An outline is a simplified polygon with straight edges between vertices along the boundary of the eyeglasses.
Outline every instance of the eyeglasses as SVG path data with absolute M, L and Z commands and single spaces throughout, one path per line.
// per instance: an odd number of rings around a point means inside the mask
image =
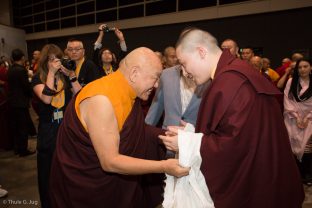
M 68 48 L 67 51 L 70 52 L 78 52 L 84 48 Z

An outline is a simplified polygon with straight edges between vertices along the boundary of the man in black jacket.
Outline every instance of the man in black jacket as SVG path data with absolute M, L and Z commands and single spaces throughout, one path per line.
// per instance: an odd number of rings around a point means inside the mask
M 24 53 L 19 49 L 14 49 L 12 52 L 11 57 L 13 61 L 13 65 L 9 67 L 8 74 L 8 84 L 9 88 L 8 97 L 8 101 L 10 108 L 10 122 L 11 130 L 14 141 L 14 149 L 16 154 L 19 154 L 19 156 L 26 156 L 35 153 L 28 150 L 28 133 L 29 111 L 29 106 L 31 95 L 31 89 L 26 68 L 24 67 L 25 57 Z

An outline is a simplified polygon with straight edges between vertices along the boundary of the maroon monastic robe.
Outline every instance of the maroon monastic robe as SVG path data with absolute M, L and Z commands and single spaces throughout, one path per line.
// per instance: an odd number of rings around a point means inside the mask
M 88 134 L 86 133 L 77 116 L 74 107 L 74 98 L 68 106 L 64 120 L 60 128 L 57 140 L 56 153 L 53 160 L 50 183 L 50 192 L 52 207 L 65 208 L 141 208 L 155 207 L 162 202 L 163 180 L 164 174 L 159 174 L 139 175 L 135 176 L 131 175 L 123 175 L 105 172 L 101 166 Z M 144 118 L 139 101 L 137 99 L 120 133 L 120 142 L 119 153 L 138 158 L 157 160 L 163 159 L 165 155 L 165 151 L 159 145 L 157 136 L 162 133 L 162 130 L 149 126 L 144 123 Z
M 254 70 L 245 62 L 235 58 L 226 50 L 222 55 L 218 63 L 214 79 L 202 99 L 197 119 L 196 132 L 204 133 L 201 146 L 202 164 L 201 168 L 216 208 L 300 208 L 304 198 L 303 188 L 289 142 L 281 111 L 279 105 L 274 96 L 280 92 L 260 74 Z

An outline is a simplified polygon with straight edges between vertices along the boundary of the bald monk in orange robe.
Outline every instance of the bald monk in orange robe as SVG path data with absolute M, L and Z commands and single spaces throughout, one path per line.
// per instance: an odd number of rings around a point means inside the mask
M 52 207 L 94 208 L 99 207 L 134 207 L 154 207 L 162 202 L 162 179 L 164 173 L 180 177 L 188 174 L 189 169 L 181 167 L 176 159 L 163 160 L 165 151 L 162 145 L 156 137 L 163 131 L 144 124 L 144 117 L 137 97 L 146 101 L 153 88 L 158 86 L 158 82 L 162 69 L 161 62 L 152 50 L 142 47 L 131 52 L 122 60 L 119 70 L 110 75 L 97 80 L 85 86 L 71 102 L 68 106 L 63 122 L 59 130 L 56 149 L 51 170 L 50 193 Z

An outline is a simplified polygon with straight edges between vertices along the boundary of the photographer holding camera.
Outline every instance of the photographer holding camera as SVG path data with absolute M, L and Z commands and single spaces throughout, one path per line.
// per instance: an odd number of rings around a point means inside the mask
M 115 27 L 109 27 L 109 26 L 105 24 L 101 24 L 98 29 L 99 33 L 98 37 L 95 43 L 94 44 L 94 52 L 93 59 L 94 61 L 97 65 L 99 67 L 101 76 L 105 76 L 112 73 L 113 72 L 118 68 L 119 62 L 120 60 L 126 56 L 127 52 L 127 48 L 123 33 L 117 28 Z M 121 49 L 119 53 L 118 52 L 118 57 L 116 57 L 115 53 L 110 49 L 106 47 L 102 47 L 102 41 L 105 34 L 106 33 L 111 33 L 109 32 L 114 32 L 117 37 L 119 41 L 120 49 Z
M 58 129 L 62 121 L 65 109 L 73 94 L 76 94 L 81 88 L 74 71 L 73 62 L 68 61 L 68 59 L 63 59 L 64 55 L 61 49 L 57 46 L 53 44 L 48 44 L 43 47 L 38 65 L 38 70 L 32 79 L 32 84 L 33 90 L 39 99 L 39 122 L 38 131 L 37 154 L 38 182 L 41 204 L 43 208 L 50 207 L 48 195 L 49 185 L 50 170 L 52 158 L 55 148 Z

